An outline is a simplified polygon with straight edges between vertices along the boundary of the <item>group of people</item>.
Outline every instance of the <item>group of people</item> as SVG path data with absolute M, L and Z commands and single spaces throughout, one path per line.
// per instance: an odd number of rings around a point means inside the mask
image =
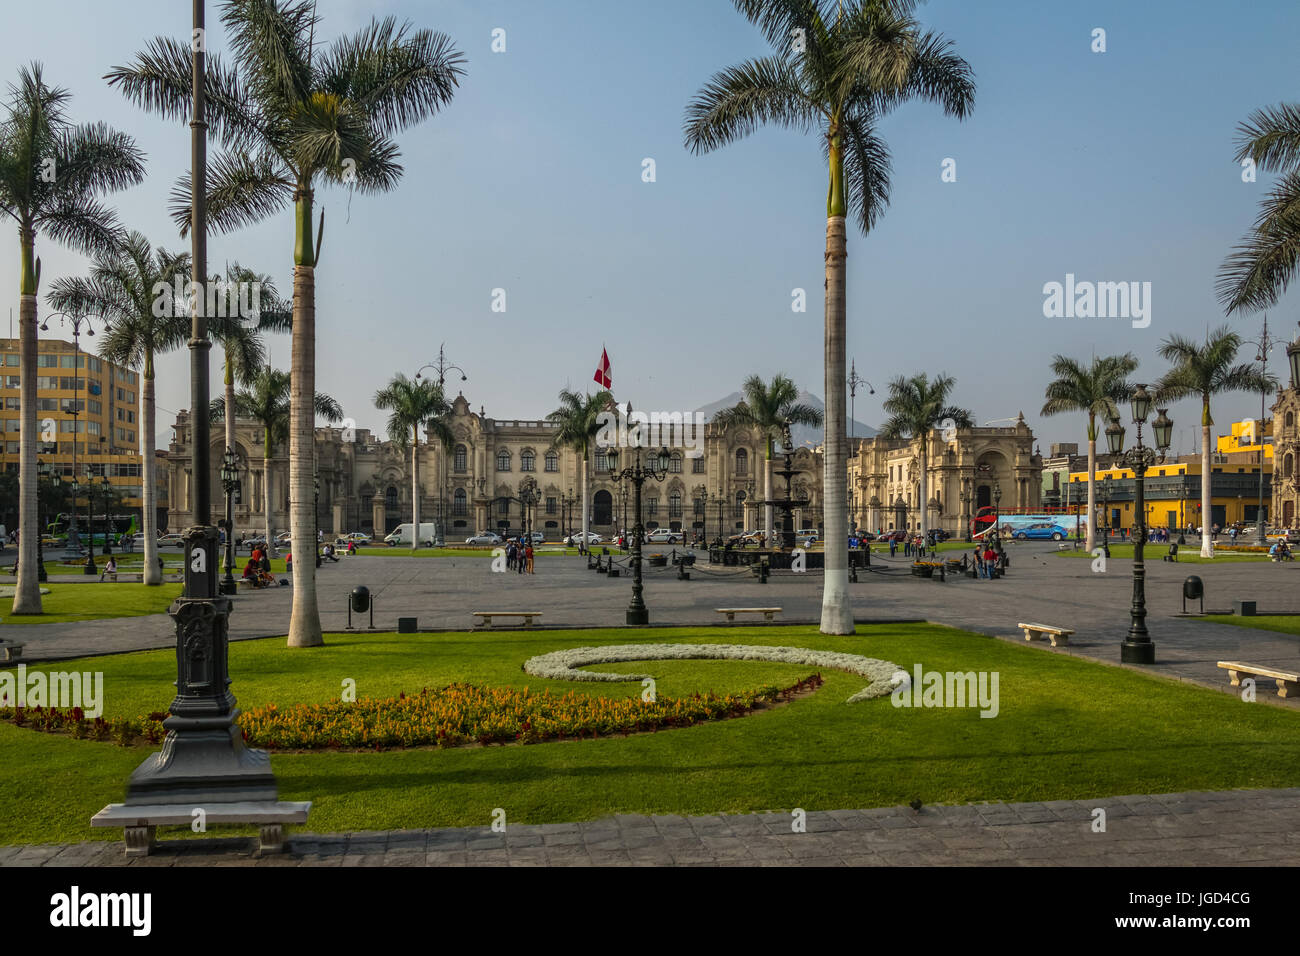
M 1282 561 L 1290 561 L 1294 560 L 1292 553 L 1285 537 L 1274 543 L 1269 550 L 1270 560 L 1275 562 Z
M 255 549 L 249 559 L 244 568 L 242 576 L 244 580 L 249 581 L 254 588 L 265 588 L 274 584 L 274 578 L 271 572 L 270 560 L 266 553 L 260 549 Z
M 512 538 L 507 541 L 506 548 L 507 570 L 512 570 L 518 573 L 534 573 L 534 548 L 531 541 L 525 541 L 521 538 Z
M 987 579 L 991 579 L 995 570 L 1000 570 L 1005 567 L 1004 555 L 1000 554 L 993 546 L 993 542 L 985 541 L 975 545 L 972 552 L 974 566 L 978 577 Z

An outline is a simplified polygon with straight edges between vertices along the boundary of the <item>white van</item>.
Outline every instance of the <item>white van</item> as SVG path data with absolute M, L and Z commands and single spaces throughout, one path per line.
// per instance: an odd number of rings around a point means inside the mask
M 384 538 L 385 543 L 390 546 L 406 545 L 410 547 L 413 543 L 412 536 L 413 523 L 402 523 L 395 530 Z M 420 522 L 420 546 L 431 546 L 436 538 L 436 522 Z

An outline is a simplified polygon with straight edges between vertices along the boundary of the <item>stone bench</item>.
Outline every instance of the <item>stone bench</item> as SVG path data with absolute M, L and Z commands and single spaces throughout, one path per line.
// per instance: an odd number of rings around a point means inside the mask
M 97 813 L 90 821 L 91 827 L 123 828 L 127 857 L 147 856 L 155 845 L 155 833 L 158 826 L 193 826 L 195 808 L 203 811 L 205 824 L 259 825 L 260 831 L 258 855 L 282 852 L 285 848 L 284 825 L 306 822 L 311 802 L 271 801 L 247 801 L 204 805 L 174 804 L 139 805 L 111 804 Z
M 1278 688 L 1277 695 L 1283 698 L 1294 698 L 1300 695 L 1300 674 L 1237 661 L 1218 661 L 1217 666 L 1229 672 L 1231 686 L 1240 687 L 1242 675 L 1264 677 L 1274 679 Z
M 762 614 L 765 620 L 770 622 L 774 620 L 774 614 L 781 613 L 783 609 L 779 607 L 772 607 L 770 608 L 721 608 L 715 609 L 715 613 L 725 614 L 727 618 L 728 622 L 734 622 L 736 614 Z
M 542 617 L 544 612 L 501 611 L 503 612 L 470 612 L 476 617 L 481 619 L 475 622 L 475 627 L 491 626 L 493 617 L 506 617 L 523 618 L 523 626 L 528 627 L 533 626 L 533 619 Z
M 1024 631 L 1025 639 L 1031 641 L 1038 638 L 1045 637 L 1050 639 L 1051 646 L 1068 645 L 1069 637 L 1074 634 L 1073 630 L 1046 625 L 1031 623 L 1019 623 L 1017 626 Z
M 0 640 L 0 653 L 3 661 L 12 661 L 21 657 L 24 644 L 7 640 Z

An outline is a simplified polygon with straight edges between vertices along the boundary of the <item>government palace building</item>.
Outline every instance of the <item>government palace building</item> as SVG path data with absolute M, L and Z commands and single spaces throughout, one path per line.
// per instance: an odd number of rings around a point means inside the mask
M 521 532 L 526 524 L 520 488 L 536 488 L 529 524 L 552 541 L 581 526 L 581 467 L 574 450 L 551 447 L 556 426 L 548 422 L 490 418 L 459 394 L 453 401 L 449 425 L 455 440 L 449 450 L 420 438 L 420 519 L 444 526 L 447 541 L 462 540 L 483 530 Z M 708 538 L 762 527 L 762 516 L 753 503 L 763 498 L 765 442 L 758 429 L 740 426 L 721 433 L 709 422 L 694 457 L 684 448 L 672 448 L 668 475 L 642 486 L 645 527 L 704 532 Z M 992 503 L 998 493 L 1003 509 L 1034 509 L 1040 505 L 1042 460 L 1033 450 L 1033 435 L 1021 416 L 1015 427 L 962 429 L 931 433 L 928 456 L 930 525 L 959 533 L 973 508 Z M 315 439 L 319 495 L 316 520 L 326 536 L 360 531 L 378 538 L 411 518 L 410 452 L 361 428 L 317 427 Z M 848 468 L 851 521 L 870 531 L 920 527 L 919 470 L 922 466 L 919 440 L 856 439 Z M 234 509 L 235 528 L 276 533 L 289 528 L 288 447 L 281 444 L 268 464 L 263 460 L 263 428 L 253 421 L 237 420 L 235 448 L 242 490 Z M 193 525 L 191 425 L 187 411 L 179 412 L 164 456 L 168 529 L 177 530 Z M 591 468 L 591 530 L 606 537 L 634 524 L 630 483 L 611 480 L 603 452 L 595 451 Z M 794 451 L 792 497 L 809 502 L 795 513 L 796 528 L 821 528 L 824 460 L 820 448 L 803 446 Z M 213 428 L 210 455 L 214 515 L 225 514 L 218 474 L 225 448 L 224 429 Z M 263 515 L 264 485 L 271 482 L 272 515 Z M 775 478 L 776 498 L 785 495 L 784 479 Z M 622 454 L 619 467 L 629 464 L 630 455 Z M 775 467 L 783 467 L 778 443 Z

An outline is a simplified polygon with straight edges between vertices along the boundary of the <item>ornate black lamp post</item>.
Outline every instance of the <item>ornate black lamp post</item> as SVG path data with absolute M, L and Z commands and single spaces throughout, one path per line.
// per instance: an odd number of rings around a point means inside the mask
M 111 541 L 111 523 L 110 510 L 112 490 L 107 474 L 103 474 L 100 479 L 101 486 L 104 497 L 104 515 L 105 519 L 104 532 L 104 541 L 101 554 L 108 557 L 113 553 Z
M 1000 523 L 1000 501 L 1002 494 L 999 482 L 995 479 L 993 491 L 992 493 L 995 507 L 994 538 L 994 547 L 999 553 L 1002 552 L 1002 547 Z
M 529 475 L 521 481 L 519 488 L 519 499 L 521 503 L 523 512 L 524 537 L 526 545 L 531 543 L 532 521 L 532 510 L 541 497 L 536 480 Z
M 703 485 L 699 485 L 696 490 L 696 496 L 695 513 L 699 516 L 701 540 L 707 548 L 707 505 L 708 495 L 707 488 Z
M 220 478 L 225 496 L 225 569 L 219 592 L 223 594 L 237 594 L 237 585 L 232 573 L 234 560 L 233 521 L 233 496 L 238 480 L 237 462 L 232 448 L 227 447 L 223 456 L 220 472 Z
M 48 582 L 48 575 L 43 560 L 43 550 L 44 524 L 41 520 L 40 513 L 40 500 L 39 489 L 42 484 L 48 486 L 52 470 L 50 461 L 38 462 L 38 536 L 37 543 L 38 565 L 38 582 Z M 54 478 L 56 483 L 60 480 L 57 474 Z
M 634 490 L 634 511 L 635 525 L 632 532 L 632 547 L 631 560 L 633 575 L 632 597 L 626 613 L 626 623 L 630 625 L 648 625 L 648 610 L 643 599 L 641 542 L 643 531 L 641 516 L 641 489 L 647 478 L 662 482 L 667 476 L 670 458 L 667 447 L 660 449 L 655 459 L 643 465 L 639 453 L 631 467 L 618 471 L 618 451 L 614 448 L 608 449 L 606 453 L 610 479 L 617 483 L 625 479 L 630 480 Z
M 85 469 L 87 489 L 87 518 L 86 523 L 88 539 L 87 558 L 83 568 L 83 573 L 89 577 L 98 573 L 94 557 L 93 518 L 93 501 L 94 485 L 90 467 L 86 464 Z M 73 513 L 75 514 L 75 503 L 76 485 L 74 481 L 74 502 Z
M 1110 506 L 1112 483 L 1112 477 L 1106 476 L 1102 482 L 1101 494 L 1105 516 L 1104 529 L 1104 542 L 1108 547 L 1109 539 Z
M 1151 664 L 1155 662 L 1155 649 L 1145 625 L 1146 613 L 1144 583 L 1144 545 L 1146 537 L 1146 523 L 1144 485 L 1145 471 L 1156 462 L 1156 452 L 1142 443 L 1142 429 L 1151 409 L 1151 398 L 1143 385 L 1137 385 L 1131 400 L 1133 422 L 1137 427 L 1135 446 L 1128 451 L 1124 450 L 1124 429 L 1115 416 L 1106 431 L 1108 446 L 1114 460 L 1132 469 L 1135 476 L 1135 509 L 1133 537 L 1134 548 L 1133 569 L 1133 594 L 1130 629 L 1121 647 L 1121 660 L 1126 663 Z M 1173 425 L 1164 408 L 1153 424 L 1156 446 L 1162 456 L 1169 446 Z

